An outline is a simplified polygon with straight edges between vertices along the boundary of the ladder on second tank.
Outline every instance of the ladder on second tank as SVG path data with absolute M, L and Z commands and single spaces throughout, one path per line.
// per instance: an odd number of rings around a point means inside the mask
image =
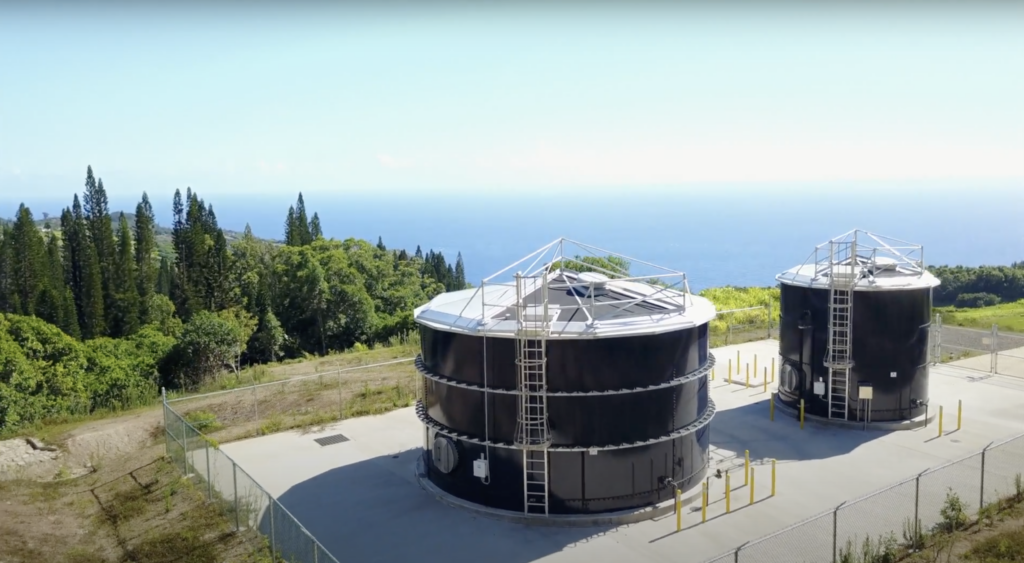
M 854 287 L 859 277 L 860 269 L 856 252 L 856 240 L 852 241 L 831 241 L 829 275 L 829 309 L 828 346 L 825 363 L 829 370 L 828 402 L 830 419 L 847 420 L 849 411 L 849 382 L 853 364 L 851 353 L 852 314 Z
M 517 444 L 523 451 L 524 485 L 524 513 L 548 515 L 548 448 L 551 442 L 547 408 L 546 379 L 546 341 L 550 331 L 546 276 L 542 273 L 540 279 L 524 277 L 516 274 L 516 285 L 517 328 L 516 337 L 519 402 L 519 409 L 515 439 Z M 530 281 L 530 288 L 524 287 Z

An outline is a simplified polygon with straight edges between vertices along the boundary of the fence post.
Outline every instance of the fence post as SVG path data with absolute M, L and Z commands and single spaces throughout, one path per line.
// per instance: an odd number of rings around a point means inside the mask
M 772 335 L 772 305 L 770 300 L 767 306 L 768 315 L 767 330 L 767 339 L 771 339 Z
M 731 344 L 732 326 L 731 324 L 727 324 L 728 331 L 727 332 L 727 340 L 726 345 L 730 345 Z
M 241 531 L 240 522 L 240 507 L 237 484 L 237 466 L 233 460 L 232 462 L 233 489 L 234 493 L 235 515 L 236 531 Z
M 257 437 L 259 434 L 259 427 L 258 420 L 259 422 L 258 401 L 258 396 L 256 384 L 255 379 L 253 379 L 253 386 L 254 408 L 254 414 L 255 420 L 257 427 Z
M 982 450 L 981 455 L 980 487 L 979 506 L 979 512 L 984 506 L 984 501 L 985 467 L 986 455 L 987 450 L 991 444 L 989 444 Z
M 838 559 L 838 515 L 839 509 L 846 503 L 844 502 L 836 507 L 833 513 L 833 555 L 832 562 L 837 563 Z
M 170 456 L 169 448 L 170 442 L 168 438 L 169 430 L 167 426 L 168 420 L 168 415 L 167 411 L 168 407 L 166 396 L 166 391 L 165 387 L 161 387 L 161 393 L 163 412 L 162 412 L 164 420 L 165 432 L 165 456 L 169 458 Z
M 212 483 L 210 467 L 210 445 L 208 440 L 204 438 L 206 457 L 206 467 L 207 471 L 206 475 L 208 486 L 208 500 L 212 501 Z
M 990 372 L 993 375 L 997 373 L 998 369 L 998 348 L 997 344 L 998 336 L 998 324 L 993 324 L 992 326 L 990 344 L 991 351 Z
M 919 507 L 920 479 L 923 473 L 919 473 L 915 479 L 915 492 L 914 515 L 914 537 L 915 549 L 917 546 L 921 532 L 920 528 Z
M 339 369 L 338 374 L 338 396 L 339 416 L 339 420 L 343 418 L 343 410 L 342 387 L 342 373 Z M 425 402 L 425 397 L 421 399 Z
M 182 429 L 183 447 L 183 475 L 187 477 L 189 475 L 188 466 L 189 465 L 188 458 L 189 454 L 188 447 L 188 427 L 183 418 L 179 416 L 175 413 L 177 417 L 181 422 Z

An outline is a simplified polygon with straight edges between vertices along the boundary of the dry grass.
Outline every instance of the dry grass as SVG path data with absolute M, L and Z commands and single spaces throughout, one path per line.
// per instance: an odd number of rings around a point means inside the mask
M 295 428 L 313 429 L 341 419 L 383 413 L 412 405 L 416 397 L 416 370 L 411 362 L 343 372 L 339 375 L 325 375 L 264 386 L 244 388 L 211 397 L 190 399 L 172 403 L 172 408 L 187 419 L 198 419 L 216 430 L 208 431 L 209 436 L 222 443 L 246 437 L 272 433 Z
M 18 481 L 0 483 L 0 553 L 5 563 L 34 563 L 45 561 L 76 563 L 151 562 L 213 563 L 225 561 L 254 563 L 270 560 L 261 538 L 249 531 L 235 532 L 214 504 L 207 503 L 203 495 L 162 457 L 162 448 L 152 447 L 118 460 L 106 460 L 100 470 L 87 476 L 69 481 L 45 483 Z

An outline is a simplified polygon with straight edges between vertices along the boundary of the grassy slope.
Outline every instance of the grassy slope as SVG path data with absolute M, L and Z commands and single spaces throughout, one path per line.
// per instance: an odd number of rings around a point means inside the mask
M 1013 303 L 1004 303 L 989 307 L 960 309 L 953 307 L 936 308 L 934 312 L 942 314 L 942 321 L 944 325 L 965 327 L 986 330 L 991 329 L 993 324 L 998 325 L 1001 330 L 1020 333 L 1024 333 L 1024 299 Z

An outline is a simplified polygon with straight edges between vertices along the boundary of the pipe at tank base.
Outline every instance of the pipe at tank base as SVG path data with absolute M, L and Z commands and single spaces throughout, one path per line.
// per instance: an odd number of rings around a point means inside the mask
M 797 409 L 786 404 L 775 394 L 773 402 L 779 410 L 793 417 L 800 419 L 802 430 L 805 420 L 821 426 L 827 426 L 854 429 L 863 429 L 864 422 L 830 419 L 804 413 L 802 409 Z M 872 422 L 868 424 L 866 430 L 879 431 L 893 431 L 912 430 L 924 427 L 936 419 L 936 415 L 929 416 L 926 409 L 926 414 L 905 421 L 894 421 Z

